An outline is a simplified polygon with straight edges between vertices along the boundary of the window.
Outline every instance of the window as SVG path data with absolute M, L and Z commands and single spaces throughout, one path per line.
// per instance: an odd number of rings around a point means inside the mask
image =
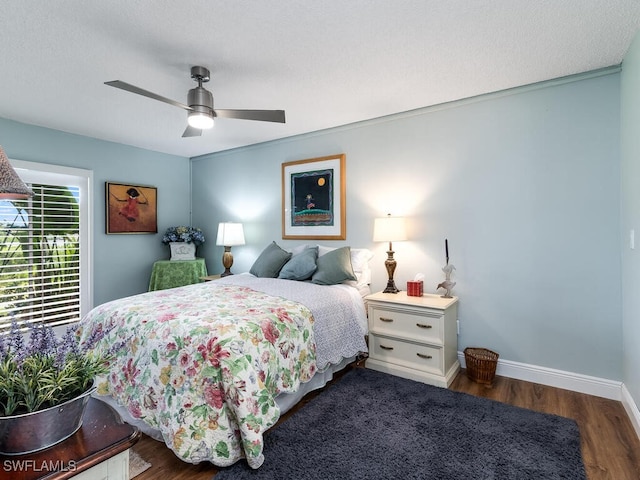
M 26 200 L 0 200 L 0 329 L 9 327 L 13 319 L 21 324 L 46 323 L 53 326 L 78 321 L 92 303 L 90 275 L 90 260 L 89 189 L 92 178 L 91 171 L 71 168 L 17 161 L 13 160 L 12 164 L 19 175 L 34 191 L 34 197 Z

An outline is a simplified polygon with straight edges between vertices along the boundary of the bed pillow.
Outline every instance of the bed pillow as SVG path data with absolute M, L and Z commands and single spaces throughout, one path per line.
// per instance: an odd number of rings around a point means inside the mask
M 263 250 L 250 269 L 250 273 L 257 277 L 276 278 L 278 275 L 282 267 L 288 262 L 292 255 L 291 253 L 284 250 L 274 241 Z
M 351 260 L 354 272 L 357 278 L 356 285 L 358 287 L 371 284 L 371 272 L 369 262 L 374 256 L 372 250 L 362 248 L 360 249 L 351 249 Z
M 307 244 L 301 244 L 303 245 L 298 245 L 289 250 L 291 251 L 293 257 L 295 257 L 297 255 L 298 255 L 311 246 Z
M 277 278 L 284 279 L 296 280 L 300 281 L 309 279 L 316 270 L 317 266 L 316 262 L 318 255 L 318 246 L 306 248 L 301 252 L 294 255 L 292 257 L 282 268 Z
M 353 281 L 349 280 L 344 281 L 343 283 L 351 285 L 357 288 L 368 286 L 371 282 L 371 272 L 369 262 L 374 256 L 371 250 L 363 248 L 351 248 L 350 251 L 352 268 L 357 280 Z M 318 255 L 320 257 L 329 252 L 335 250 L 335 247 L 331 247 L 320 245 L 318 245 L 319 249 Z
M 317 258 L 317 268 L 312 277 L 312 282 L 317 284 L 326 285 L 332 285 L 341 283 L 347 280 L 357 280 L 352 267 L 351 262 L 350 247 L 346 246 L 332 250 Z

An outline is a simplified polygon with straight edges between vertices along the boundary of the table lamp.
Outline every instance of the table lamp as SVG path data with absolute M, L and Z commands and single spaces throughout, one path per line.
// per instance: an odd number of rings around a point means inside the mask
M 394 252 L 392 246 L 392 241 L 402 241 L 407 240 L 405 219 L 402 217 L 393 217 L 389 213 L 387 217 L 379 218 L 375 218 L 373 241 L 389 241 L 388 257 L 385 261 L 385 265 L 388 275 L 388 283 L 383 293 L 398 293 L 399 290 L 396 288 L 393 277 L 396 267 L 396 262 L 393 256 Z
M 227 222 L 219 223 L 217 235 L 216 245 L 220 246 L 224 246 L 224 251 L 222 259 L 222 263 L 225 269 L 221 276 L 223 277 L 233 274 L 230 270 L 233 263 L 233 257 L 231 251 L 231 246 L 244 245 L 245 243 L 243 228 L 241 223 Z

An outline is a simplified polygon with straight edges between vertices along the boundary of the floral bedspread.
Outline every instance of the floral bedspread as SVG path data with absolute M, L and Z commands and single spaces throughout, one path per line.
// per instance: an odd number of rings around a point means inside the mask
M 113 396 L 133 416 L 160 430 L 166 444 L 182 459 L 191 463 L 210 461 L 219 466 L 229 465 L 244 457 L 252 468 L 258 468 L 263 462 L 263 433 L 277 421 L 280 412 L 273 398 L 279 393 L 294 391 L 315 374 L 316 358 L 312 313 L 302 304 L 235 285 L 213 285 L 209 282 L 192 286 L 147 293 L 107 303 L 95 308 L 81 321 L 81 336 L 84 341 L 97 331 L 107 332 L 97 348 L 115 352 L 110 373 L 98 379 L 98 394 Z

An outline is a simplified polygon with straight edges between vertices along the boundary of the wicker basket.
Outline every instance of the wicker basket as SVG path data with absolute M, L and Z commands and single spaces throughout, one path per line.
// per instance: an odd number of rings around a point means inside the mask
M 483 384 L 492 384 L 495 376 L 496 368 L 499 355 L 497 353 L 485 348 L 475 348 L 469 347 L 464 350 L 466 365 L 466 373 L 469 379 L 475 382 Z

